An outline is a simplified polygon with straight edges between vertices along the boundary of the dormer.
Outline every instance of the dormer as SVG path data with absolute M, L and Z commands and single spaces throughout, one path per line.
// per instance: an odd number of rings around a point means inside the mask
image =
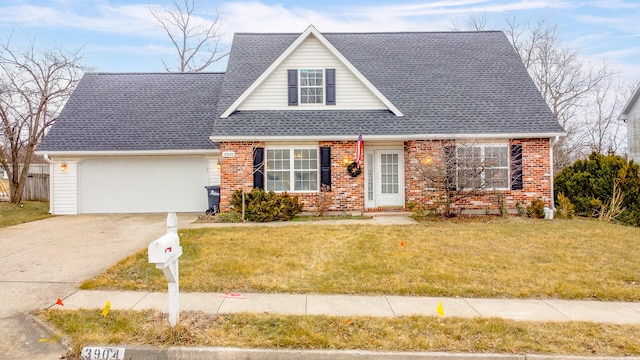
M 402 116 L 401 112 L 321 34 L 311 25 L 270 65 L 220 117 L 226 118 L 236 111 L 267 110 L 389 110 L 397 116 Z

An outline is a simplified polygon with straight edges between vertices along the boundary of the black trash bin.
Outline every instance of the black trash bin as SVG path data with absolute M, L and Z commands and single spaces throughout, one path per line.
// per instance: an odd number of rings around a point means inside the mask
M 220 212 L 220 186 L 204 186 L 207 191 L 208 199 L 208 207 L 209 207 L 206 211 L 207 215 L 215 214 Z

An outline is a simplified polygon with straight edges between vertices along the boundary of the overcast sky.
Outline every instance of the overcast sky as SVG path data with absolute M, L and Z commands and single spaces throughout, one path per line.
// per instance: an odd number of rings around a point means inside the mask
M 322 32 L 412 31 L 451 31 L 454 23 L 463 25 L 470 13 L 485 14 L 493 28 L 500 29 L 504 24 L 504 16 L 516 16 L 523 21 L 534 21 L 545 16 L 550 24 L 555 24 L 565 43 L 578 51 L 584 58 L 597 63 L 606 60 L 625 82 L 640 81 L 640 0 L 451 0 L 429 1 L 396 0 L 302 1 L 221 1 L 199 0 L 198 15 L 219 12 L 223 23 L 224 45 L 228 47 L 234 32 L 301 32 L 311 23 Z M 4 42 L 11 36 L 14 44 L 25 42 L 26 38 L 34 40 L 37 46 L 57 46 L 71 50 L 81 48 L 87 63 L 97 71 L 110 72 L 164 72 L 161 59 L 172 60 L 172 51 L 168 39 L 149 12 L 149 8 L 163 3 L 158 0 L 0 0 L 0 40 Z M 223 71 L 227 63 L 223 61 L 212 67 L 211 71 Z

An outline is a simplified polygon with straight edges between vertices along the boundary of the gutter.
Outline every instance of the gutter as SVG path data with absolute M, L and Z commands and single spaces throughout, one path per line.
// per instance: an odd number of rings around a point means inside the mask
M 532 138 L 557 138 L 568 135 L 565 133 L 552 132 L 554 133 L 516 133 L 480 134 L 431 134 L 401 135 L 372 135 L 362 134 L 365 141 L 385 141 L 393 140 L 397 141 L 418 140 L 441 140 L 464 139 L 509 139 Z M 253 141 L 289 141 L 293 142 L 308 141 L 344 141 L 355 140 L 357 137 L 357 130 L 351 135 L 320 135 L 298 136 L 266 136 L 262 135 L 244 136 L 220 136 L 222 137 L 211 136 L 209 139 L 214 142 Z
M 143 156 L 166 155 L 212 155 L 221 153 L 219 149 L 209 149 L 205 150 L 154 150 L 132 151 L 36 151 L 35 153 L 39 155 L 43 155 L 48 158 L 50 156 Z

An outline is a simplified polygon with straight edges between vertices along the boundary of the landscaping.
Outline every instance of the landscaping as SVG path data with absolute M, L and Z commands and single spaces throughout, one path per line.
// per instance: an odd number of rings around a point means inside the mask
M 18 205 L 7 202 L 0 202 L 0 228 L 23 223 L 34 221 L 50 217 L 49 210 L 49 202 L 25 201 Z

